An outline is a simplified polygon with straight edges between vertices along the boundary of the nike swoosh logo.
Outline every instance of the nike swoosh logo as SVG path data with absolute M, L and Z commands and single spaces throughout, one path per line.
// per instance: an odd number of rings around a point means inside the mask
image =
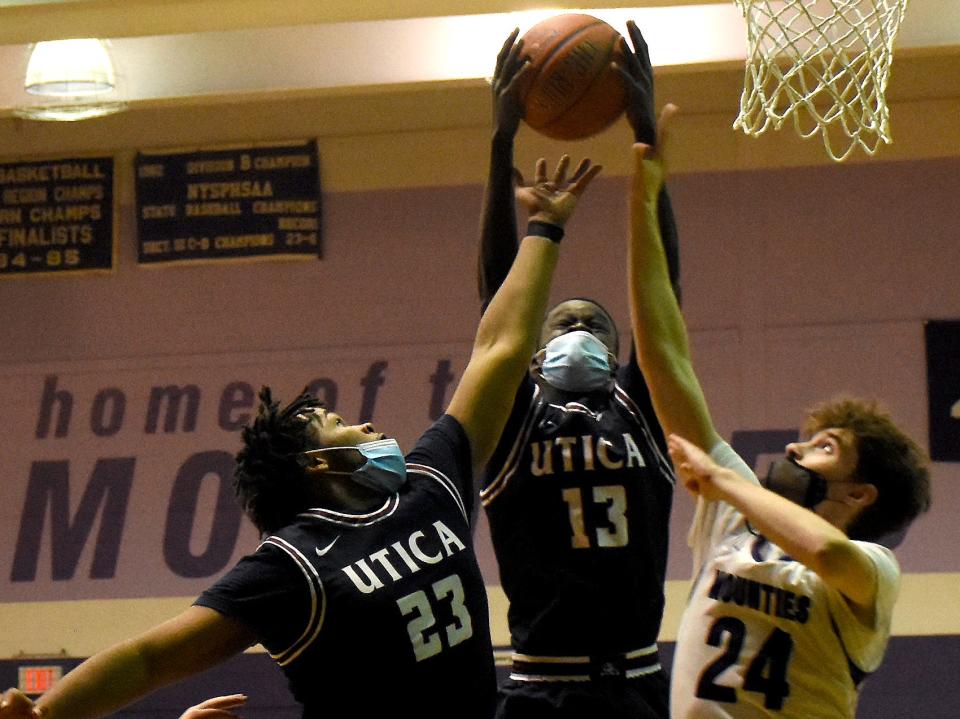
M 327 546 L 322 549 L 318 547 L 315 548 L 316 554 L 321 557 L 325 555 L 333 546 L 337 541 L 341 535 L 337 535 Z

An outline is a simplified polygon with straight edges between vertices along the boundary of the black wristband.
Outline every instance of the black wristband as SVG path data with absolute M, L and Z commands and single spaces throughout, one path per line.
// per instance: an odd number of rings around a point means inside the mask
M 554 224 L 540 221 L 529 221 L 527 228 L 527 235 L 544 237 L 558 244 L 564 236 L 564 228 Z

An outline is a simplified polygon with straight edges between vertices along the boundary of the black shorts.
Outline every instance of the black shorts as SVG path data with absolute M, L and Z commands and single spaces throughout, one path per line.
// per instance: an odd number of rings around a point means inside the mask
M 669 719 L 669 683 L 665 672 L 662 670 L 634 678 L 615 678 L 576 682 L 536 682 L 508 680 L 500 687 L 496 719 Z

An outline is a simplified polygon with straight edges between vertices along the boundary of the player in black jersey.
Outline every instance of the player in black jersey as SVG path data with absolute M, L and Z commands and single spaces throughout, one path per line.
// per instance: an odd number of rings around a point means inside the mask
M 559 303 L 546 317 L 531 372 L 520 380 L 513 409 L 502 438 L 485 472 L 481 498 L 488 515 L 503 588 L 509 600 L 508 620 L 513 650 L 511 675 L 502 688 L 498 717 L 667 717 L 669 691 L 656 646 L 663 610 L 667 549 L 674 480 L 663 437 L 633 352 L 628 363 L 617 369 L 618 335 L 613 318 L 594 300 L 576 298 Z M 499 55 L 493 85 L 495 124 L 483 222 L 479 272 L 480 297 L 485 306 L 504 278 L 517 241 L 513 195 L 513 144 L 521 116 L 515 79 L 524 69 L 523 47 L 514 31 Z M 627 114 L 638 141 L 654 142 L 653 73 L 643 38 L 633 22 L 628 26 L 636 53 L 624 44 L 624 71 L 633 81 Z M 668 195 L 660 202 L 662 232 L 677 288 L 677 241 Z
M 264 535 L 259 549 L 243 559 L 181 615 L 84 662 L 35 703 L 11 688 L 0 703 L 0 719 L 84 719 L 112 713 L 148 692 L 212 666 L 258 642 L 264 644 L 287 675 L 307 718 L 398 714 L 423 719 L 457 717 L 488 719 L 495 711 L 496 687 L 485 588 L 472 548 L 470 519 L 474 500 L 473 472 L 488 460 L 512 405 L 512 388 L 526 370 L 546 303 L 563 225 L 599 167 L 591 167 L 570 183 L 549 183 L 542 159 L 537 166 L 536 185 L 521 194 L 533 220 L 508 276 L 479 324 L 472 355 L 448 408 L 404 458 L 396 444 L 368 424 L 348 425 L 306 393 L 282 409 L 265 387 L 256 420 L 243 431 L 244 445 L 237 457 L 236 493 L 245 511 Z

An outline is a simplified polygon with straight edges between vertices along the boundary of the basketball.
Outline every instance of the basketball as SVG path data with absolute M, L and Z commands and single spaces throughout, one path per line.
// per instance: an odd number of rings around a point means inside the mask
M 611 125 L 624 110 L 626 98 L 622 78 L 611 66 L 611 61 L 618 58 L 620 34 L 608 24 L 591 15 L 570 13 L 554 16 L 538 23 L 523 35 L 523 53 L 531 59 L 521 94 L 525 122 L 532 128 L 547 137 L 562 140 L 582 139 L 597 133 Z

